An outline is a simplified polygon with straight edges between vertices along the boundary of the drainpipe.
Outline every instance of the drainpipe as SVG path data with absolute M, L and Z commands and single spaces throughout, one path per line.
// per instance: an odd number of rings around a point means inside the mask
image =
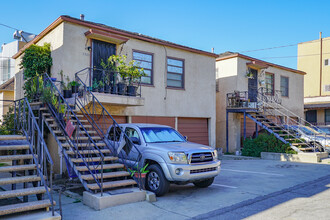
M 323 42 L 322 37 L 322 32 L 319 33 L 320 39 L 320 83 L 319 96 L 323 95 L 322 94 L 322 67 L 323 63 L 322 59 L 323 61 L 322 54 L 322 49 L 323 45 L 321 44 L 323 44 L 322 40 Z

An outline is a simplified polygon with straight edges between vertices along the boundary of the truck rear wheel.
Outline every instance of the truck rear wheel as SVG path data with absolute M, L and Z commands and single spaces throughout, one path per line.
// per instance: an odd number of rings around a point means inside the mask
M 155 164 L 148 166 L 148 168 L 147 168 L 149 171 L 146 178 L 146 188 L 150 191 L 154 192 L 157 196 L 161 196 L 167 193 L 169 189 L 170 184 L 169 182 L 166 178 L 163 172 L 161 167 L 157 164 Z
M 201 181 L 193 182 L 193 184 L 197 187 L 201 188 L 205 188 L 209 186 L 213 183 L 214 179 L 214 177 L 212 178 Z

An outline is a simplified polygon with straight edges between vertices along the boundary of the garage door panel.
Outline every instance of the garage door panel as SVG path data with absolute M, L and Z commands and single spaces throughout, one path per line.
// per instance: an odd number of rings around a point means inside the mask
M 208 125 L 208 119 L 204 118 L 178 118 L 178 130 L 182 135 L 187 136 L 189 141 L 202 144 L 207 145 L 209 144 Z
M 166 125 L 174 128 L 175 126 L 175 118 L 173 117 L 165 117 L 147 116 L 133 116 L 132 119 L 132 123 L 146 123 L 157 124 Z

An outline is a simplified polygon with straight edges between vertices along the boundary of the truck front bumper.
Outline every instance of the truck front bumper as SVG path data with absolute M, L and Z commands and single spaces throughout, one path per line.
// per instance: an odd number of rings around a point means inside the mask
M 218 160 L 206 163 L 192 164 L 167 164 L 167 167 L 170 174 L 170 178 L 167 179 L 170 181 L 181 181 L 179 182 L 193 181 L 211 178 L 216 176 L 219 175 L 221 162 Z

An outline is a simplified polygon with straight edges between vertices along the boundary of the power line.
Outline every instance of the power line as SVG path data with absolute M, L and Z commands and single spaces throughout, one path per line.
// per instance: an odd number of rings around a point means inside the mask
M 253 52 L 258 51 L 268 50 L 281 48 L 295 46 L 298 44 L 296 43 L 297 44 L 293 44 L 281 46 L 272 47 L 268 48 L 258 49 L 253 50 L 241 51 L 241 53 Z
M 282 48 L 295 46 L 299 44 L 300 43 L 296 43 L 294 44 L 284 45 L 280 46 L 276 46 L 267 48 L 257 49 L 242 51 L 240 51 L 240 53 L 244 53 L 253 52 L 260 51 L 269 50 Z M 301 42 L 305 44 L 310 43 L 315 43 L 315 40 L 311 40 L 313 41 Z M 330 38 L 324 39 L 323 37 L 322 41 L 326 41 L 330 40 Z
M 0 23 L 0 25 L 11 29 L 19 31 L 18 30 L 20 29 L 15 28 L 5 24 Z
M 264 57 L 260 59 L 268 59 L 283 58 L 295 58 L 299 57 L 312 56 L 318 56 L 321 54 L 317 53 L 319 54 L 307 54 L 301 55 L 297 56 L 299 55 L 286 56 L 272 57 Z M 321 53 L 324 54 L 330 54 L 330 53 Z

